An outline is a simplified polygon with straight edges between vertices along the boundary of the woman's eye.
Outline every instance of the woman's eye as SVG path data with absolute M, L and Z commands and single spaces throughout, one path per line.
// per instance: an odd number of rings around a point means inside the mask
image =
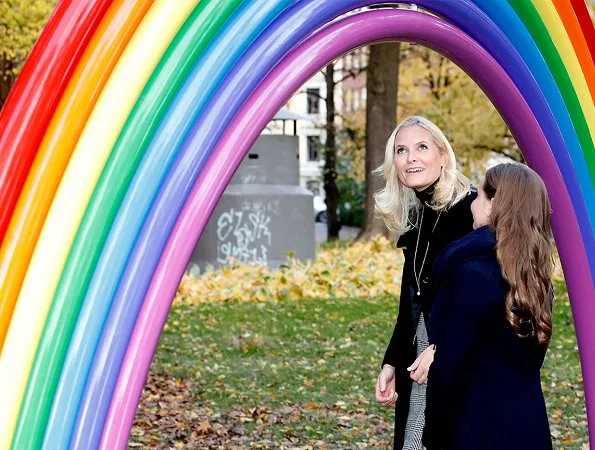
M 396 154 L 400 155 L 405 153 L 405 149 L 402 147 L 400 147 L 396 149 Z
M 420 144 L 419 149 L 422 151 L 424 151 L 428 149 L 427 145 L 425 144 Z

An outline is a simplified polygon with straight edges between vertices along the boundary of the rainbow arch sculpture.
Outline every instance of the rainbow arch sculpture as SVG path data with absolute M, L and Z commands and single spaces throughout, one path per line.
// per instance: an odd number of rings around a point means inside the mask
M 0 116 L 0 382 L 0 448 L 89 449 L 125 448 L 141 391 L 176 289 L 198 239 L 235 169 L 273 115 L 302 83 L 330 61 L 358 46 L 389 40 L 414 41 L 432 48 L 453 60 L 477 82 L 503 116 L 530 165 L 544 178 L 552 198 L 554 230 L 572 303 L 583 370 L 591 443 L 595 449 L 595 298 L 595 32 L 583 0 L 492 1 L 488 0 L 419 0 L 414 3 L 433 14 L 404 9 L 364 9 L 383 2 L 363 0 L 62 0 L 36 45 Z

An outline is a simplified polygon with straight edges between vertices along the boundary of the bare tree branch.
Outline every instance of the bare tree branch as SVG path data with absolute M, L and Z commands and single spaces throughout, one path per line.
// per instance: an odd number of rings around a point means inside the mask
M 316 97 L 323 101 L 327 102 L 327 99 L 319 94 L 318 94 L 314 92 L 307 92 L 307 90 L 299 90 L 301 91 L 297 91 L 296 94 L 302 94 L 311 95 Z
M 336 81 L 337 84 L 342 82 L 350 78 L 356 79 L 355 78 L 362 73 L 366 72 L 367 68 L 368 67 L 364 67 L 356 71 L 350 70 L 346 71 L 344 70 L 341 72 L 347 72 L 347 75 L 346 75 L 342 78 Z

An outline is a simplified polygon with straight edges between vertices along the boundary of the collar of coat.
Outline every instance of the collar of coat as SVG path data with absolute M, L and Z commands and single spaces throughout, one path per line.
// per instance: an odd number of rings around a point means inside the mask
M 495 259 L 496 235 L 495 230 L 489 226 L 483 226 L 473 231 L 462 238 L 452 243 L 443 250 L 438 257 L 433 267 L 434 276 L 437 281 L 441 282 L 448 278 L 450 274 L 457 270 L 462 264 L 472 259 Z

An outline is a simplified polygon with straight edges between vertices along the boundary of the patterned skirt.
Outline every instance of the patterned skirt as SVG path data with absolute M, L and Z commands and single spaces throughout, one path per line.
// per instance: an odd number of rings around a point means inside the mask
M 403 450 L 423 450 L 422 438 L 425 422 L 426 388 L 426 384 L 420 384 L 413 382 L 410 401 L 408 418 L 405 430 Z M 416 355 L 419 356 L 429 345 L 423 312 L 420 316 L 415 337 L 416 345 Z

